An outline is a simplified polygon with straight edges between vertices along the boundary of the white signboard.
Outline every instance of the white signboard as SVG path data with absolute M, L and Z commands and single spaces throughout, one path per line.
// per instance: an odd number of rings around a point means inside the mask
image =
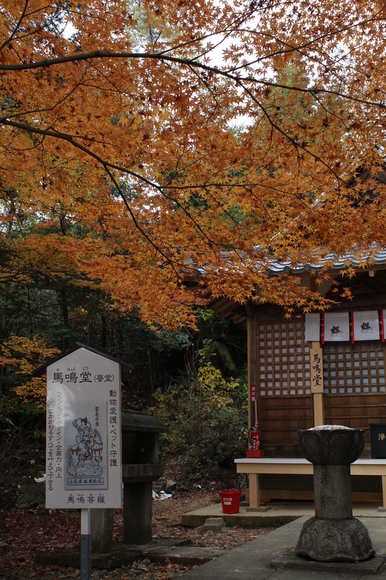
M 122 508 L 121 441 L 120 364 L 85 348 L 81 347 L 47 367 L 47 432 L 46 455 L 46 507 L 51 509 L 118 508 Z

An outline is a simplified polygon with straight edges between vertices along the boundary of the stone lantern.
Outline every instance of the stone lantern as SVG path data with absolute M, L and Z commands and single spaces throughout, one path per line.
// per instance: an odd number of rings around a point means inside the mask
M 303 526 L 295 551 L 298 556 L 322 562 L 353 562 L 366 560 L 374 556 L 375 552 L 367 530 L 363 524 L 352 516 L 352 506 L 350 464 L 358 459 L 364 449 L 364 431 L 336 425 L 325 425 L 315 428 L 299 431 L 299 441 L 301 449 L 306 459 L 314 465 L 314 485 L 315 517 L 307 520 Z

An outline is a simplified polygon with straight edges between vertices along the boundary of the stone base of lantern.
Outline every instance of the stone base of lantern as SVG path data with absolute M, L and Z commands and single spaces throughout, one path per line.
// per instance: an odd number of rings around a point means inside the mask
M 358 562 L 367 560 L 373 557 L 375 553 L 366 527 L 358 520 L 354 518 L 344 519 L 341 520 L 337 519 L 331 520 L 314 517 L 306 521 L 302 529 L 295 551 L 297 556 L 321 562 Z

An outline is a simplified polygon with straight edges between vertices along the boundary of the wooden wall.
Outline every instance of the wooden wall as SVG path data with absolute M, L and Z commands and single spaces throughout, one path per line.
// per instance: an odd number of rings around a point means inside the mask
M 283 396 L 261 397 L 259 402 L 261 437 L 261 445 L 268 457 L 280 456 L 284 457 L 299 456 L 300 451 L 298 445 L 298 430 L 312 428 L 314 423 L 312 395 L 302 396 Z M 330 424 L 343 425 L 354 428 L 365 429 L 366 447 L 363 457 L 370 457 L 370 424 L 386 423 L 386 394 L 331 395 L 323 395 L 324 403 L 324 424 Z
M 305 395 L 303 396 L 286 396 L 260 397 L 260 417 L 261 439 L 261 446 L 265 451 L 266 457 L 299 457 L 300 453 L 298 442 L 298 429 L 307 429 L 313 426 L 313 419 L 312 400 L 311 395 Z
M 299 456 L 300 452 L 298 445 L 298 430 L 313 427 L 313 411 L 311 395 L 293 396 L 260 397 L 260 413 L 261 445 L 265 452 L 267 457 L 292 457 Z M 370 424 L 386 423 L 386 396 L 382 394 L 375 394 L 343 395 L 324 395 L 324 424 L 330 424 L 343 425 L 354 428 L 365 429 L 366 447 L 363 457 L 370 457 Z
M 306 429 L 313 426 L 312 395 L 304 396 L 288 396 L 264 397 L 260 398 L 261 432 L 262 447 L 265 451 L 266 457 L 299 457 L 301 454 L 298 443 L 298 429 Z M 386 423 L 386 394 L 340 395 L 324 395 L 325 423 L 345 425 L 354 428 L 361 428 L 365 430 L 366 444 L 362 458 L 371 457 L 369 424 L 380 423 Z M 304 501 L 313 500 L 313 480 L 311 476 L 269 476 L 260 476 L 261 502 L 268 502 L 278 500 L 299 500 Z M 354 503 L 372 502 L 381 503 L 382 499 L 381 479 L 372 477 L 357 477 L 352 479 L 352 498 Z
M 370 446 L 370 424 L 386 423 L 386 394 L 328 395 L 324 394 L 324 410 L 325 424 L 339 424 L 354 428 L 364 429 L 366 442 L 365 450 L 362 457 L 370 457 L 371 453 Z

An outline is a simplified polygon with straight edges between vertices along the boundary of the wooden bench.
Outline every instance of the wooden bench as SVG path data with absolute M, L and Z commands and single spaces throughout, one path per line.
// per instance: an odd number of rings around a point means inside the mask
M 242 458 L 240 459 L 235 459 L 237 469 L 237 473 L 248 474 L 249 481 L 250 508 L 259 508 L 260 502 L 259 474 L 296 475 L 313 475 L 313 466 L 310 462 L 303 458 Z M 351 475 L 356 476 L 380 476 L 382 480 L 382 488 L 383 508 L 386 508 L 386 459 L 359 459 L 351 465 Z

